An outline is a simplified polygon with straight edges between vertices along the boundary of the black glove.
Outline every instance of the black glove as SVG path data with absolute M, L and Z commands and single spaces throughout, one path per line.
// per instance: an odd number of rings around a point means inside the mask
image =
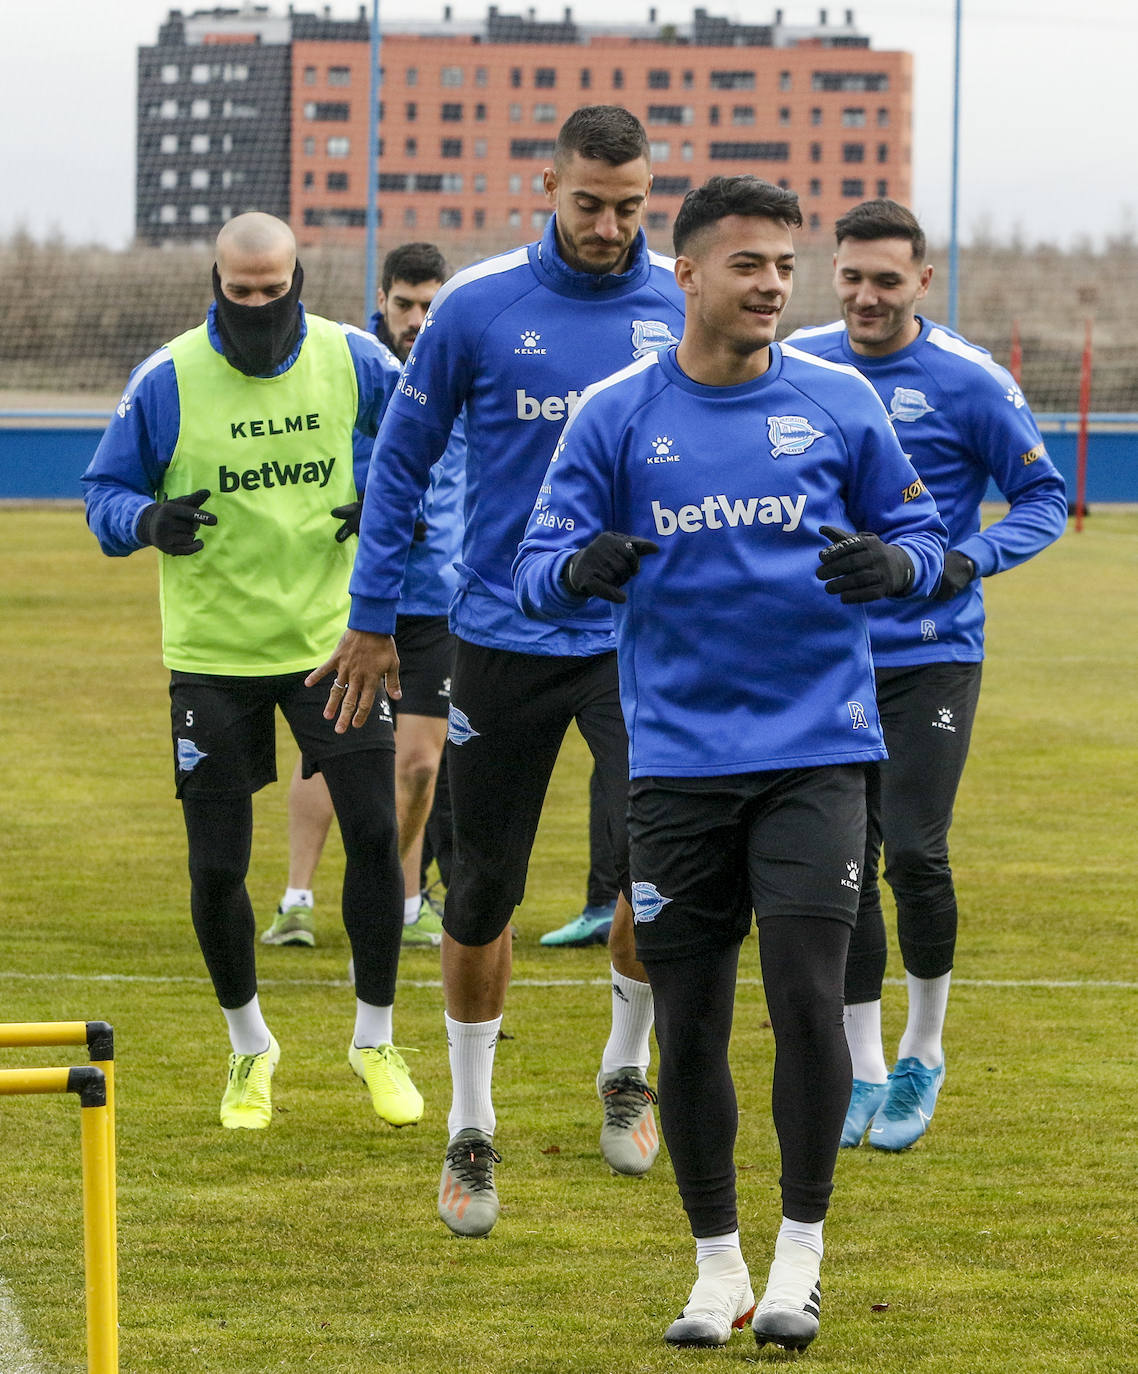
M 949 550 L 946 555 L 941 580 L 933 599 L 939 602 L 951 600 L 966 588 L 976 576 L 976 566 L 971 558 L 956 550 Z
M 641 557 L 659 552 L 658 545 L 649 540 L 616 532 L 607 531 L 598 535 L 584 548 L 576 552 L 563 566 L 560 579 L 572 593 L 581 596 L 597 596 L 614 603 L 625 603 L 627 599 L 621 588 L 639 570 Z
M 137 537 L 145 543 L 153 545 L 161 552 L 171 556 L 193 555 L 204 547 L 203 540 L 194 537 L 200 525 L 215 526 L 218 518 L 211 512 L 198 509 L 211 494 L 210 489 L 201 489 L 193 493 L 150 504 L 142 509 L 136 528 Z
M 428 534 L 428 525 L 426 521 L 421 519 L 416 519 L 413 529 L 413 542 L 425 542 Z
M 336 532 L 335 537 L 336 541 L 341 543 L 346 541 L 353 534 L 358 536 L 363 502 L 357 501 L 333 508 L 330 512 L 331 516 L 344 522 Z
M 820 564 L 816 576 L 827 584 L 826 592 L 839 595 L 845 604 L 870 602 L 885 597 L 901 596 L 912 582 L 914 571 L 912 560 L 901 547 L 883 542 L 876 534 L 866 532 L 856 533 L 831 526 L 821 526 L 819 532 L 833 542 L 819 553 Z

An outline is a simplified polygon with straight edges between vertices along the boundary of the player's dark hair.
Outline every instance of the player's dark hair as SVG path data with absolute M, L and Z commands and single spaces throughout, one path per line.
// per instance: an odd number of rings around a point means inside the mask
M 853 207 L 836 221 L 835 230 L 837 245 L 847 238 L 859 241 L 872 241 L 885 238 L 896 238 L 908 241 L 911 246 L 913 259 L 924 263 L 927 252 L 926 237 L 917 219 L 908 208 L 890 199 L 880 198 L 863 202 Z
M 554 151 L 554 165 L 561 168 L 575 153 L 586 159 L 601 161 L 614 168 L 639 159 L 650 160 L 649 144 L 644 128 L 636 117 L 623 107 L 608 105 L 592 105 L 579 108 L 565 120 L 558 134 Z
M 427 281 L 438 280 L 441 284 L 448 279 L 450 272 L 447 264 L 439 249 L 434 244 L 423 242 L 412 242 L 401 245 L 388 253 L 384 261 L 381 279 L 381 288 L 386 296 L 395 280 L 401 280 L 412 286 Z
M 692 236 L 722 219 L 733 215 L 771 219 L 790 227 L 801 227 L 803 221 L 797 193 L 748 174 L 729 177 L 715 176 L 699 187 L 687 192 L 673 225 L 673 244 L 676 255 L 680 255 Z

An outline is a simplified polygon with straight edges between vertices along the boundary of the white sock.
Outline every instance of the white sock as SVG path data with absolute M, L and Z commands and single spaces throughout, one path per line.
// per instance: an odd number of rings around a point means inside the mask
M 256 993 L 251 1000 L 238 1009 L 221 1008 L 227 1023 L 232 1049 L 237 1055 L 254 1055 L 263 1053 L 269 1048 L 270 1032 L 259 1005 Z
M 280 907 L 283 911 L 296 906 L 304 906 L 310 909 L 314 908 L 314 898 L 313 891 L 309 889 L 299 889 L 287 887 L 280 903 Z
M 391 1044 L 393 1039 L 393 1006 L 382 1007 L 373 1005 L 357 999 L 356 1006 L 356 1016 L 353 1041 L 356 1048 L 376 1048 L 382 1045 Z
M 496 1126 L 491 1091 L 494 1056 L 502 1020 L 501 1016 L 490 1021 L 475 1023 L 457 1022 L 444 1013 L 452 1081 L 452 1102 L 448 1118 L 448 1131 L 451 1138 L 460 1130 L 474 1126 L 493 1136 Z
M 654 1020 L 654 1005 L 650 985 L 630 978 L 611 968 L 612 982 L 612 1017 L 610 1035 L 604 1049 L 602 1060 L 602 1072 L 608 1074 L 625 1067 L 635 1066 L 646 1072 L 650 1062 L 649 1036 Z
M 416 896 L 405 899 L 403 918 L 404 925 L 409 925 L 414 923 L 418 918 L 422 900 L 420 894 L 414 895 Z
M 854 1078 L 869 1083 L 884 1083 L 888 1076 L 888 1068 L 884 1056 L 881 1026 L 881 1000 L 847 1005 L 844 1009 L 844 1027 L 851 1058 Z
M 695 1237 L 697 1266 L 714 1255 L 736 1253 L 742 1262 L 739 1230 L 719 1236 L 703 1237 Z
M 906 981 L 908 992 L 908 1020 L 898 1049 L 898 1058 L 916 1057 L 928 1069 L 936 1069 L 943 1063 L 942 1032 L 945 1019 L 951 972 L 937 978 L 921 979 L 906 972 Z
M 778 1234 L 780 1239 L 788 1239 L 804 1246 L 813 1251 L 821 1258 L 823 1254 L 823 1222 L 809 1223 L 795 1221 L 783 1216 Z

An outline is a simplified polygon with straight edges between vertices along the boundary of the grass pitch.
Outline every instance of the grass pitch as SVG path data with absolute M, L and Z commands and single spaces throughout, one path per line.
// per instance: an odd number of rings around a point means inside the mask
M 398 1133 L 379 1123 L 345 1061 L 353 1009 L 335 897 L 342 858 L 332 844 L 318 879 L 318 949 L 259 949 L 263 1005 L 283 1049 L 270 1131 L 225 1133 L 216 1122 L 228 1046 L 188 921 L 184 839 L 170 779 L 166 675 L 159 662 L 153 555 L 104 560 L 74 507 L 0 509 L 4 597 L 0 830 L 3 854 L 0 1020 L 109 1019 L 117 1035 L 122 1370 L 186 1374 L 294 1371 L 490 1374 L 607 1374 L 780 1365 L 790 1359 L 739 1334 L 724 1352 L 671 1352 L 660 1339 L 694 1278 L 693 1253 L 666 1156 L 644 1180 L 611 1177 L 600 1160 L 593 1079 L 609 1021 L 605 952 L 543 950 L 537 937 L 580 909 L 585 875 L 586 755 L 575 736 L 564 750 L 535 852 L 495 1076 L 502 1217 L 488 1241 L 454 1239 L 434 1216 L 449 1091 L 436 953 L 405 952 L 395 1028 L 428 1107 L 421 1125 Z M 979 715 L 952 839 L 963 924 L 947 1031 L 948 1077 L 931 1134 L 905 1155 L 842 1151 L 827 1238 L 822 1333 L 804 1360 L 832 1374 L 980 1374 L 1138 1369 L 1138 1127 L 1135 1123 L 1138 727 L 1138 514 L 1102 509 L 1034 563 L 987 584 L 990 645 Z M 71 1374 L 85 1366 L 77 1106 L 48 1098 L 0 1100 L 0 1374 Z M 742 959 L 733 1054 L 741 1106 L 738 1159 L 745 1254 L 761 1287 L 778 1219 L 777 1152 L 768 1110 L 772 1043 L 753 948 Z M 260 793 L 250 893 L 266 918 L 285 879 L 284 786 Z M 904 992 L 893 982 L 884 1001 L 889 1051 L 902 1028 Z M 4 1064 L 65 1062 L 66 1051 L 4 1051 Z M 281 742 L 281 777 L 291 766 L 291 742 Z

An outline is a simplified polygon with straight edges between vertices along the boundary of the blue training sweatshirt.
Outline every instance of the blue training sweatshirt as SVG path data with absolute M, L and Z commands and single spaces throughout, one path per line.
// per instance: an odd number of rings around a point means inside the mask
M 674 280 L 671 260 L 650 252 L 641 232 L 634 241 L 626 273 L 597 275 L 570 270 L 557 252 L 554 216 L 541 240 L 459 272 L 437 292 L 382 423 L 367 484 L 359 550 L 352 579 L 351 627 L 383 633 L 392 632 L 416 505 L 460 412 L 465 408 L 467 449 L 464 547 L 450 621 L 454 633 L 482 646 L 547 655 L 587 655 L 611 650 L 613 642 L 610 610 L 601 603 L 582 604 L 568 623 L 542 624 L 523 617 L 513 598 L 510 568 L 558 434 L 584 388 L 637 358 L 677 341 L 683 322 L 683 298 Z
M 905 549 L 915 565 L 909 596 L 922 597 L 937 585 L 943 566 L 945 530 L 932 500 L 907 459 L 872 388 L 855 372 L 775 344 L 766 374 L 739 386 L 711 387 L 696 383 L 679 368 L 674 349 L 649 357 L 591 388 L 561 436 L 513 567 L 517 599 L 529 616 L 576 617 L 584 603 L 561 583 L 561 569 L 572 553 L 605 529 L 642 536 L 660 545 L 626 585 L 627 604 L 613 606 L 631 776 L 713 776 L 805 766 L 854 763 L 885 758 L 865 612 L 860 605 L 845 605 L 816 578 L 825 524 L 874 532 Z
M 787 341 L 802 351 L 855 367 L 871 382 L 887 409 L 901 443 L 934 498 L 949 532 L 949 547 L 971 558 L 978 574 L 967 588 L 948 601 L 913 599 L 873 603 L 868 610 L 875 661 L 879 666 L 896 667 L 943 661 L 979 662 L 984 656 L 984 610 L 981 578 L 1014 567 L 1032 557 L 1061 535 L 1068 521 L 1065 482 L 1051 461 L 1033 415 L 1012 375 L 993 361 L 991 355 L 945 327 L 918 317 L 921 331 L 912 344 L 882 357 L 865 357 L 852 350 L 844 322 L 798 331 Z M 992 479 L 1011 506 L 1006 516 L 981 531 L 981 503 Z

